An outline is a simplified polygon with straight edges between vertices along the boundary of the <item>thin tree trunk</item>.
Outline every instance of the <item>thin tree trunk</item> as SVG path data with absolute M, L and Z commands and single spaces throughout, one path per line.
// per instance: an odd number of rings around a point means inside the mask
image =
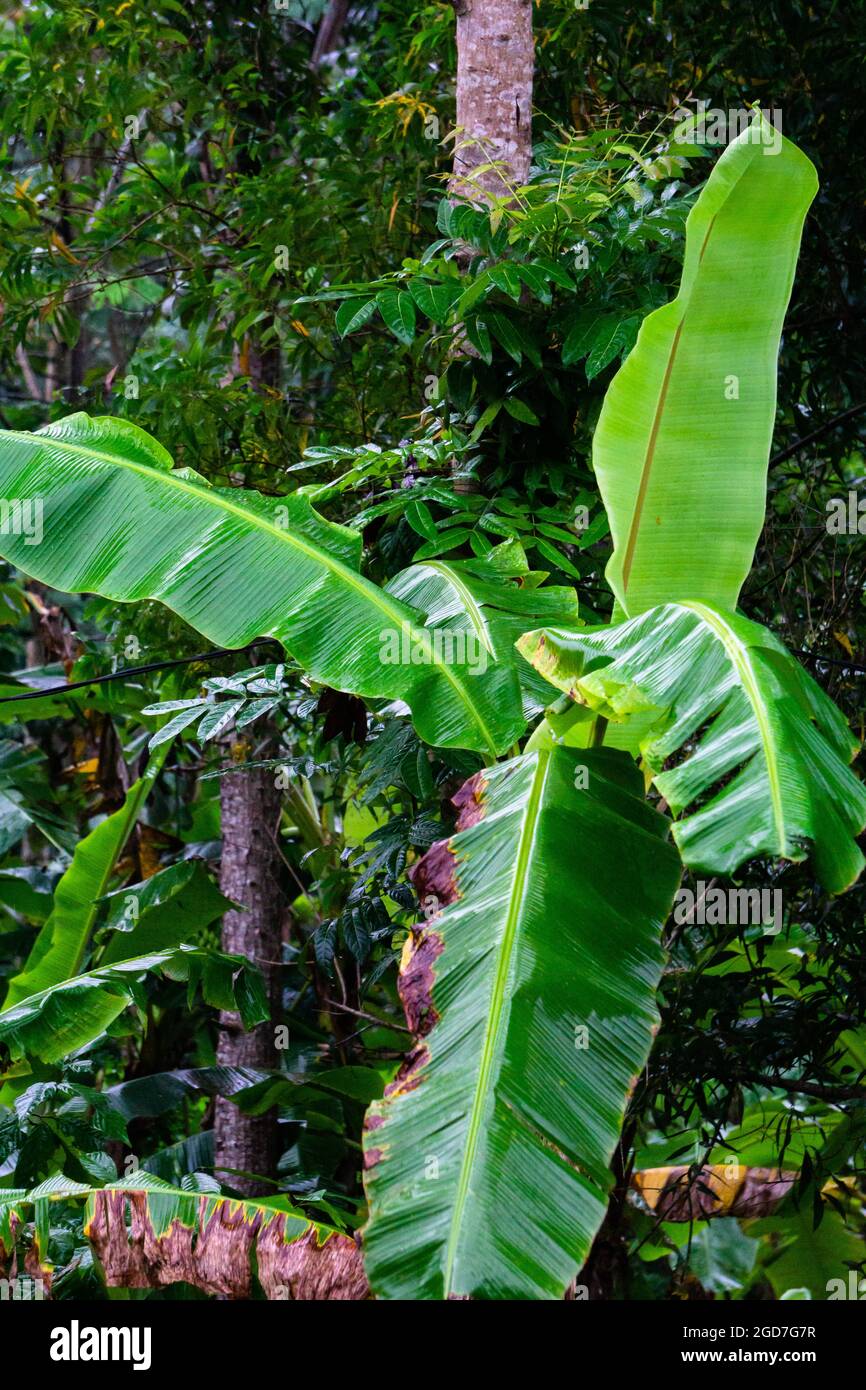
M 514 186 L 527 182 L 531 159 L 531 121 L 533 78 L 532 0 L 454 0 L 457 17 L 457 130 L 451 192 L 473 199 L 507 195 Z
M 42 402 L 43 398 L 42 389 L 30 362 L 29 357 L 23 344 L 19 343 L 15 349 L 15 358 L 21 370 L 24 383 L 31 397 L 35 401 Z
M 279 986 L 283 912 L 278 841 L 281 798 L 272 768 L 256 768 L 223 777 L 221 783 L 222 852 L 220 884 L 223 894 L 243 905 L 243 911 L 228 911 L 223 918 L 221 945 L 224 952 L 240 954 L 258 965 L 264 976 L 270 1009 L 270 1020 L 245 1033 L 236 1014 L 221 1013 L 217 1060 L 220 1065 L 275 1069 L 280 1065 L 274 1037 L 280 1009 Z M 215 1166 L 273 1178 L 276 1169 L 278 1130 L 274 1110 L 260 1116 L 247 1116 L 226 1098 L 216 1097 L 214 1115 Z M 241 352 L 253 391 L 279 388 L 282 357 L 277 340 L 262 348 L 260 341 L 267 319 L 253 336 L 245 338 Z M 274 1191 L 272 1185 L 219 1172 L 233 1188 L 251 1197 Z M 261 171 L 261 153 L 242 144 L 237 151 L 238 173 L 248 175 Z M 279 742 L 272 723 L 256 740 L 256 761 L 275 756 Z M 233 757 L 252 758 L 252 746 L 243 738 L 229 741 Z
M 282 901 L 279 877 L 280 858 L 277 843 L 280 797 L 272 769 L 258 768 L 227 774 L 221 782 L 222 851 L 220 885 L 223 894 L 243 906 L 224 914 L 221 943 L 223 951 L 240 955 L 258 964 L 264 975 L 272 1019 L 246 1032 L 237 1014 L 221 1012 L 217 1061 L 220 1066 L 276 1068 L 275 1024 L 279 1016 L 279 965 L 281 946 Z M 273 1177 L 277 1158 L 277 1125 L 274 1111 L 258 1116 L 246 1115 L 228 1100 L 218 1096 L 215 1105 L 215 1168 Z M 274 1191 L 270 1184 L 218 1172 L 235 1189 L 250 1196 Z
M 316 69 L 328 53 L 332 52 L 339 46 L 349 7 L 348 0 L 330 0 L 330 3 L 319 25 L 311 59 L 311 66 Z

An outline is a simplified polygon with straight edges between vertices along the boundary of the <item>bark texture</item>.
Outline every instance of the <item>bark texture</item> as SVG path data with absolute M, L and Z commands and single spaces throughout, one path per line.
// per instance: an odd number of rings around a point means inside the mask
M 531 159 L 531 121 L 533 78 L 532 0 L 455 0 L 458 57 L 457 80 L 457 130 L 451 192 L 480 201 L 487 197 L 506 195 L 511 187 L 527 182 Z M 492 161 L 497 167 L 485 168 Z
M 314 68 L 319 66 L 327 55 L 339 47 L 349 7 L 348 0 L 331 0 L 318 28 L 310 65 Z
M 272 1068 L 278 1067 L 274 1028 L 279 1015 L 279 965 L 281 945 L 282 907 L 277 840 L 280 799 L 272 769 L 259 768 L 227 774 L 221 784 L 222 855 L 219 885 L 224 895 L 243 906 L 224 915 L 221 942 L 223 951 L 239 954 L 257 963 L 265 978 L 272 1018 L 246 1033 L 237 1014 L 221 1012 L 217 1060 L 220 1066 Z M 278 1155 L 275 1112 L 259 1116 L 246 1115 L 226 1098 L 217 1097 L 215 1104 L 215 1167 L 273 1176 Z M 218 1172 L 235 1189 L 251 1197 L 273 1191 L 272 1186 Z M 248 752 L 243 745 L 234 745 L 234 754 Z M 257 756 L 270 756 L 259 748 Z

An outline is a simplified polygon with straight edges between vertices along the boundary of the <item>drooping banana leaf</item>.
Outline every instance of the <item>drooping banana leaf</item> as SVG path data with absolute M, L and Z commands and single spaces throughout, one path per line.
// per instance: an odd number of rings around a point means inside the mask
M 361 696 L 404 700 L 410 706 L 419 734 L 432 745 L 464 747 L 494 755 L 511 746 L 525 726 L 519 702 L 513 700 L 513 674 L 495 662 L 479 673 L 454 649 L 444 655 L 416 612 L 360 575 L 361 539 L 359 533 L 323 520 L 301 493 L 270 500 L 250 491 L 212 487 L 188 469 L 173 470 L 170 454 L 150 436 L 128 421 L 75 414 L 33 433 L 0 432 L 0 495 L 42 502 L 44 536 L 37 546 L 22 536 L 0 535 L 0 553 L 27 573 L 63 591 L 96 593 L 123 602 L 157 598 L 217 645 L 241 648 L 260 635 L 277 638 L 314 679 Z
M 497 575 L 496 571 L 482 562 L 429 560 L 414 564 L 390 580 L 385 590 L 425 614 L 429 628 L 467 634 L 476 669 L 493 660 L 507 667 L 511 703 L 520 704 L 522 690 L 524 714 L 531 719 L 549 700 L 549 686 L 522 662 L 515 663 L 510 655 L 518 638 L 528 630 L 542 624 L 571 626 L 578 621 L 577 592 L 565 586 L 523 587 L 515 580 Z
M 47 1064 L 57 1063 L 93 1043 L 130 1004 L 144 1004 L 142 981 L 148 973 L 158 971 L 169 979 L 186 982 L 190 1000 L 199 988 L 206 1003 L 218 1008 L 239 1012 L 246 1029 L 269 1017 L 260 974 L 245 958 L 182 946 L 175 950 L 156 953 L 120 962 L 62 981 L 25 999 L 0 1013 L 0 1056 L 5 1051 L 11 1059 L 32 1058 Z
M 214 1129 L 195 1132 L 176 1142 L 157 1150 L 142 1161 L 144 1170 L 176 1185 L 183 1181 L 184 1176 L 213 1170 L 215 1162 Z
M 790 295 L 804 218 L 817 189 L 816 172 L 807 157 L 756 113 L 755 122 L 722 153 L 688 218 L 684 264 L 679 295 L 645 319 L 635 347 L 608 388 L 593 443 L 594 467 L 610 523 L 615 549 L 605 572 L 625 615 L 634 616 L 659 603 L 683 598 L 734 608 L 764 521 L 767 466 L 775 413 L 777 358 L 782 323 Z
M 38 1204 L 86 1199 L 85 1230 L 109 1287 L 142 1288 L 165 1286 L 182 1280 L 211 1294 L 247 1299 L 252 1295 L 252 1268 L 266 1297 L 281 1300 L 351 1300 L 367 1298 L 368 1291 L 359 1248 L 352 1236 L 310 1219 L 284 1197 L 239 1200 L 217 1194 L 189 1192 L 175 1188 L 149 1172 L 140 1171 L 104 1188 L 92 1188 L 57 1175 L 30 1191 L 0 1193 L 0 1258 L 10 1253 L 22 1224 Z
M 662 819 L 643 801 L 641 776 L 629 756 L 606 748 L 576 752 L 558 748 L 518 757 L 471 778 L 454 800 L 462 808 L 456 835 L 432 847 L 413 875 L 428 922 L 406 941 L 399 986 L 416 1044 L 382 1101 L 372 1104 L 365 1125 L 365 1183 L 371 1211 L 363 1239 L 368 1277 L 377 1296 L 395 1298 L 559 1298 L 584 1261 L 605 1212 L 611 1159 L 634 1078 L 646 1061 L 656 1018 L 654 994 L 663 964 L 658 936 L 681 872 Z
M 40 930 L 29 956 L 22 970 L 10 980 L 3 1007 L 4 1011 L 26 998 L 77 974 L 81 968 L 85 950 L 98 912 L 97 900 L 106 890 L 120 857 L 162 765 L 170 745 L 165 743 L 151 758 L 144 774 L 130 789 L 122 807 L 104 820 L 76 846 L 71 863 L 57 884 L 52 911 Z
M 187 1096 L 231 1096 L 268 1080 L 272 1073 L 264 1069 L 213 1066 L 200 1068 L 180 1069 L 134 1078 L 108 1088 L 104 1093 L 111 1107 L 127 1120 L 140 1117 L 157 1117 L 177 1107 Z
M 866 789 L 848 766 L 859 748 L 839 710 L 769 630 L 738 615 L 699 602 L 663 605 L 625 623 L 575 632 L 542 631 L 523 636 L 518 648 L 550 682 L 611 720 L 655 709 L 659 714 L 640 746 L 656 785 L 677 818 L 673 834 L 685 863 L 696 871 L 730 876 L 746 859 L 761 854 L 802 861 L 810 848 L 818 876 L 830 892 L 841 892 L 856 880 L 865 862 L 854 840 L 866 823 Z
M 128 958 L 185 944 L 194 944 L 200 930 L 214 921 L 233 905 L 222 895 L 201 860 L 184 860 L 158 872 L 144 882 L 122 888 L 106 896 L 108 910 L 105 928 L 114 933 L 98 962 L 106 965 Z
M 50 913 L 57 874 L 34 866 L 22 865 L 0 869 L 0 904 L 36 923 L 44 923 Z

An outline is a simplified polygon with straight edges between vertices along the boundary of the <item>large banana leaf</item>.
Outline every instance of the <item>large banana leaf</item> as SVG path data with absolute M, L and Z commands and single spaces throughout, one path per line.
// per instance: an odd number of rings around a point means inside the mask
M 686 865 L 696 870 L 729 876 L 747 859 L 761 853 L 801 861 L 811 845 L 817 875 L 831 892 L 841 892 L 857 878 L 865 862 L 854 840 L 866 822 L 866 789 L 848 767 L 859 746 L 838 709 L 770 631 L 733 613 L 698 603 L 665 604 L 624 624 L 569 633 L 547 630 L 523 636 L 518 649 L 555 685 L 611 720 L 655 709 L 659 715 L 640 745 L 657 787 L 678 817 L 673 834 Z
M 259 636 L 275 636 L 316 680 L 359 695 L 403 700 L 411 707 L 418 732 L 430 744 L 471 748 L 492 756 L 512 745 L 525 727 L 519 700 L 514 700 L 512 671 L 492 662 L 481 670 L 453 643 L 444 651 L 413 610 L 360 575 L 361 537 L 356 531 L 324 521 L 301 493 L 270 500 L 248 490 L 212 488 L 188 469 L 174 470 L 167 450 L 129 421 L 75 414 L 34 433 L 0 432 L 0 496 L 41 501 L 44 535 L 38 546 L 10 533 L 0 536 L 0 553 L 27 573 L 63 591 L 98 593 L 121 602 L 157 598 L 216 644 L 241 648 Z
M 734 609 L 764 521 L 767 464 L 775 414 L 777 355 L 783 318 L 789 300 L 805 214 L 818 187 L 812 162 L 756 114 L 754 125 L 731 143 L 718 161 L 688 218 L 682 282 L 677 297 L 644 320 L 635 348 L 609 386 L 594 438 L 594 466 L 609 518 L 615 549 L 605 572 L 622 608 L 630 617 L 669 599 L 694 599 Z
M 425 614 L 430 629 L 465 633 L 471 640 L 470 652 L 479 666 L 486 661 L 503 663 L 508 673 L 510 703 L 520 704 L 522 690 L 524 713 L 528 719 L 538 713 L 550 699 L 547 684 L 522 662 L 515 663 L 511 654 L 518 638 L 529 629 L 541 625 L 571 625 L 578 621 L 578 602 L 575 590 L 564 586 L 531 587 L 522 585 L 519 578 L 501 577 L 482 561 L 450 561 L 430 560 L 417 563 L 395 576 L 386 586 L 387 591 Z
M 417 1043 L 384 1099 L 370 1107 L 365 1128 L 365 1179 L 371 1213 L 364 1235 L 366 1271 L 376 1295 L 394 1298 L 558 1298 L 582 1265 L 605 1212 L 609 1165 L 635 1075 L 645 1063 L 656 1019 L 654 993 L 662 967 L 659 933 L 679 880 L 679 864 L 661 819 L 642 799 L 642 779 L 628 755 L 605 749 L 579 752 L 558 748 L 517 757 L 471 779 L 455 799 L 462 808 L 457 834 L 431 848 L 413 877 L 427 912 L 436 901 L 445 908 L 406 941 L 400 990 Z
M 217 1008 L 238 1011 L 247 1029 L 269 1017 L 259 972 L 245 958 L 183 946 L 176 950 L 154 953 L 113 964 L 60 982 L 25 999 L 0 1013 L 0 1057 L 5 1051 L 13 1060 L 31 1058 L 46 1064 L 59 1063 L 96 1040 L 130 1004 L 143 1004 L 142 982 L 148 973 L 158 971 L 170 979 L 186 982 L 190 999 L 199 987 L 205 1002 Z
M 0 1260 L 10 1256 L 20 1227 L 39 1204 L 87 1199 L 84 1231 L 99 1260 L 108 1286 L 126 1288 L 158 1287 L 182 1281 L 214 1294 L 237 1298 L 251 1297 L 253 1267 L 266 1298 L 285 1300 L 364 1299 L 368 1292 L 359 1248 L 351 1236 L 310 1219 L 284 1197 L 239 1200 L 212 1193 L 178 1190 L 151 1173 L 139 1171 L 105 1188 L 91 1188 L 58 1175 L 30 1190 L 0 1192 Z
M 167 743 L 153 755 L 143 776 L 130 789 L 121 808 L 103 821 L 77 844 L 71 863 L 56 886 L 52 912 L 41 928 L 24 968 L 10 980 L 3 1008 L 8 1009 L 26 998 L 77 974 L 98 912 L 97 900 L 107 889 L 116 866 L 171 745 Z

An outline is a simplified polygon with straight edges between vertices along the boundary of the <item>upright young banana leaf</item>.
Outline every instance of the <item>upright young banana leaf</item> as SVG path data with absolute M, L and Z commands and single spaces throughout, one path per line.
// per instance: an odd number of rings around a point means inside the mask
M 640 746 L 658 789 L 678 817 L 673 833 L 685 863 L 694 870 L 730 876 L 745 859 L 761 854 L 802 861 L 810 847 L 818 876 L 831 893 L 845 890 L 858 876 L 865 862 L 854 839 L 866 824 L 866 789 L 848 766 L 859 748 L 839 710 L 770 631 L 733 613 L 698 603 L 665 604 L 622 624 L 574 632 L 547 631 L 525 634 L 518 648 L 553 685 L 612 720 L 658 711 Z
M 242 1200 L 210 1193 L 180 1191 L 149 1172 L 134 1172 L 122 1181 L 102 1188 L 87 1187 L 58 1174 L 29 1191 L 0 1192 L 0 1273 L 11 1254 L 22 1225 L 40 1205 L 86 1200 L 84 1232 L 98 1258 L 107 1286 L 129 1289 L 154 1288 L 182 1281 L 217 1296 L 248 1299 L 252 1294 L 253 1270 L 266 1298 L 291 1301 L 364 1299 L 368 1294 L 360 1250 L 352 1236 L 311 1220 L 285 1197 Z
M 188 469 L 175 470 L 167 450 L 129 421 L 78 413 L 33 433 L 0 432 L 0 496 L 36 502 L 42 509 L 42 537 L 0 534 L 0 553 L 29 574 L 63 591 L 92 592 L 123 602 L 157 598 L 212 641 L 228 647 L 242 647 L 261 635 L 276 637 L 314 679 L 357 695 L 403 700 L 410 706 L 419 734 L 432 745 L 466 747 L 493 756 L 510 747 L 526 727 L 509 665 L 469 661 L 459 642 L 444 643 L 425 628 L 422 616 L 360 575 L 361 537 L 356 531 L 324 521 L 301 493 L 270 500 L 250 491 L 211 487 Z
M 593 443 L 594 467 L 611 526 L 615 549 L 605 572 L 623 611 L 631 617 L 667 600 L 692 599 L 734 609 L 764 521 L 767 465 L 775 415 L 777 359 L 782 324 L 791 291 L 804 217 L 817 189 L 816 172 L 807 157 L 756 113 L 755 121 L 722 153 L 688 218 L 682 282 L 677 297 L 644 320 L 635 347 L 608 388 Z
M 643 801 L 641 777 L 629 756 L 606 748 L 576 752 L 559 748 L 521 756 L 471 778 L 454 800 L 462 808 L 456 835 L 430 849 L 413 876 L 429 921 L 410 936 L 401 966 L 400 991 L 417 1044 L 383 1099 L 370 1108 L 365 1127 L 365 1183 L 371 1212 L 363 1239 L 368 1277 L 377 1296 L 395 1298 L 558 1298 L 581 1267 L 606 1210 L 610 1162 L 631 1088 L 647 1057 L 656 1020 L 654 995 L 663 964 L 658 935 L 679 881 L 679 861 L 666 836 L 665 821 Z
M 170 744 L 165 744 L 150 760 L 144 775 L 130 788 L 123 805 L 80 841 L 74 852 L 72 862 L 56 886 L 52 911 L 39 933 L 23 969 L 10 980 L 3 1006 L 4 1011 L 28 997 L 72 977 L 80 971 L 85 951 L 98 911 L 97 899 L 106 891 L 119 859 L 163 763 Z

